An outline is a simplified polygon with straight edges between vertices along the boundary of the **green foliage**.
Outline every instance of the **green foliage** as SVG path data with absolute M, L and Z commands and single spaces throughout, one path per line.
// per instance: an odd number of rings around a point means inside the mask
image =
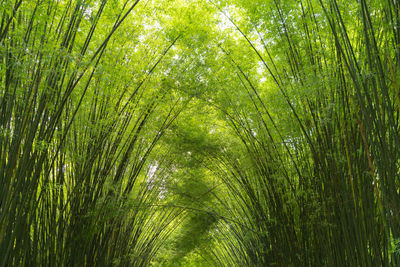
M 133 1 L 105 0 L 39 1 L 5 0 L 0 6 L 0 266 L 362 266 L 396 266 L 400 264 L 399 243 L 400 232 L 399 127 L 400 103 L 399 2 L 392 0 L 325 0 L 211 1 L 191 0 Z

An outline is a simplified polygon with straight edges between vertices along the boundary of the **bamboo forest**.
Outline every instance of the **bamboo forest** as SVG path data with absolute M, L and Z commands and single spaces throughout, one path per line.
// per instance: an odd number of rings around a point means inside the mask
M 88 266 L 198 266 L 213 267 L 306 266 L 351 267 L 400 266 L 400 0 L 0 0 L 0 267 L 17 266 L 83 267 Z

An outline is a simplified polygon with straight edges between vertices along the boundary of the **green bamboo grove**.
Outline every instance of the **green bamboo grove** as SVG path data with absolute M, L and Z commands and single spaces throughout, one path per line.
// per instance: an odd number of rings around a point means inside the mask
M 0 8 L 0 266 L 330 266 L 400 266 L 400 2 L 396 0 L 189 0 L 1 0 Z

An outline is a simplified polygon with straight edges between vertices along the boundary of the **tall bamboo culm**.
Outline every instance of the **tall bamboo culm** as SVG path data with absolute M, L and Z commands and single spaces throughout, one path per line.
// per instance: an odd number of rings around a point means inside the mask
M 124 1 L 118 7 L 106 0 L 96 1 L 83 0 L 57 1 L 50 0 L 37 1 L 10 0 L 1 2 L 0 45 L 0 261 L 0 266 L 147 266 L 168 231 L 169 224 L 178 213 L 171 209 L 158 209 L 150 204 L 159 199 L 156 185 L 149 186 L 142 171 L 151 151 L 163 133 L 179 112 L 174 105 L 161 121 L 151 123 L 158 131 L 147 131 L 148 123 L 166 92 L 159 89 L 146 89 L 147 95 L 143 93 L 144 84 L 173 43 L 164 52 L 142 80 L 127 82 L 117 77 L 106 79 L 110 66 L 123 66 L 124 60 L 109 54 L 109 46 L 116 47 L 113 37 L 138 5 L 140 1 Z
M 279 129 L 279 118 L 272 112 L 267 100 L 262 98 L 256 83 L 229 51 L 225 51 L 227 63 L 236 67 L 238 80 L 253 105 L 253 111 L 239 110 L 227 115 L 243 147 L 242 151 L 249 162 L 233 159 L 229 152 L 213 155 L 214 168 L 224 182 L 229 196 L 220 199 L 230 217 L 238 221 L 221 221 L 220 233 L 214 235 L 218 245 L 213 254 L 216 264 L 223 266 L 394 266 L 400 265 L 399 250 L 400 197 L 399 170 L 399 89 L 400 63 L 399 2 L 390 0 L 380 1 L 353 1 L 321 0 L 281 1 L 275 0 L 269 2 L 266 18 L 255 19 L 253 30 L 259 33 L 258 42 L 264 46 L 262 51 L 250 36 L 235 23 L 235 17 L 229 18 L 264 66 L 272 85 L 268 90 L 277 90 L 285 103 L 295 131 L 290 132 Z M 267 43 L 263 38 L 276 41 L 279 48 L 272 42 Z M 274 32 L 275 36 L 270 36 L 267 32 Z

